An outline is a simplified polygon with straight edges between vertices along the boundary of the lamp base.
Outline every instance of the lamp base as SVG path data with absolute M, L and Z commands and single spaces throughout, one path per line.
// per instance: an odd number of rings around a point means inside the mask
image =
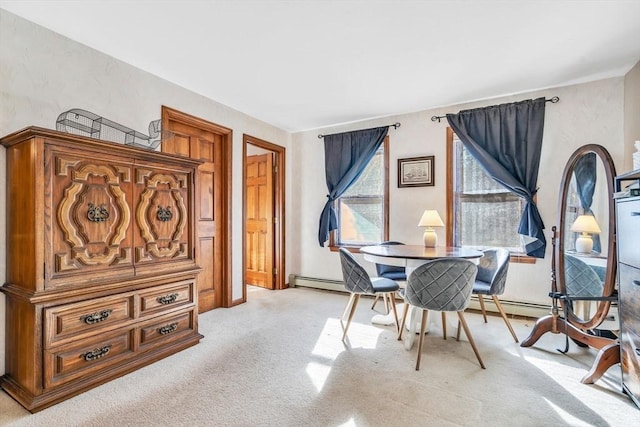
M 423 238 L 425 247 L 432 247 L 430 248 L 436 247 L 437 243 L 437 235 L 434 229 L 426 229 Z
M 592 236 L 582 234 L 576 239 L 575 246 L 576 252 L 581 253 L 589 253 L 592 251 L 593 247 L 593 241 L 591 237 Z

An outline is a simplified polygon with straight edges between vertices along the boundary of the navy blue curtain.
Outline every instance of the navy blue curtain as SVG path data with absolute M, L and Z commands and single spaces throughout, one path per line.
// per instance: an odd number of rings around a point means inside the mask
M 463 110 L 456 114 L 447 114 L 447 121 L 467 149 L 493 179 L 525 200 L 525 206 L 518 229 L 518 233 L 530 237 L 525 245 L 526 254 L 538 258 L 544 258 L 546 246 L 546 239 L 544 235 L 544 224 L 533 199 L 537 189 L 537 181 L 543 133 L 545 106 L 545 98 L 539 98 L 534 100 L 530 100 L 470 110 Z
M 388 126 L 378 128 L 355 131 L 344 133 L 324 136 L 326 182 L 329 193 L 320 217 L 319 224 L 318 240 L 321 248 L 329 238 L 330 231 L 337 229 L 337 218 L 332 203 L 338 198 L 357 180 L 384 140 L 388 132 Z
M 593 215 L 592 206 L 597 176 L 596 167 L 596 162 L 597 158 L 595 153 L 587 153 L 579 158 L 574 167 L 574 173 L 578 197 L 584 214 L 589 215 Z M 601 252 L 601 242 L 598 234 L 592 235 L 593 245 L 594 252 Z

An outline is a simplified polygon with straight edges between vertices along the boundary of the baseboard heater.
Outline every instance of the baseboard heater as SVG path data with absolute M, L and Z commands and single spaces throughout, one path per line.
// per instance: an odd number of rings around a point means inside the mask
M 539 304 L 527 302 L 507 300 L 500 298 L 503 308 L 509 317 L 517 317 L 538 318 L 550 314 L 550 305 Z M 342 281 L 308 277 L 293 275 L 289 275 L 289 283 L 291 287 L 303 287 L 333 291 L 342 292 L 346 292 Z M 490 297 L 484 297 L 485 309 L 489 312 L 499 313 L 495 305 Z M 469 308 L 476 310 L 480 310 L 480 306 L 477 297 L 472 296 L 471 302 Z

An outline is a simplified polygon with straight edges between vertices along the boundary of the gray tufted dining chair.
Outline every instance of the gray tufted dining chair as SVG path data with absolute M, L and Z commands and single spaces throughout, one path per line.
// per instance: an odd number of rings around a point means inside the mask
M 342 340 L 345 340 L 347 333 L 361 295 L 375 295 L 379 294 L 386 298 L 393 298 L 394 293 L 399 289 L 399 285 L 394 281 L 390 279 L 380 277 L 374 278 L 370 278 L 367 272 L 357 261 L 349 251 L 344 248 L 339 249 L 344 283 L 346 289 L 351 295 L 349 300 L 344 310 L 340 320 L 344 330 Z M 395 304 L 391 303 L 395 319 L 396 331 L 398 327 L 398 318 Z M 344 317 L 349 311 L 346 326 L 343 325 Z
M 396 281 L 406 281 L 407 279 L 406 271 L 405 267 L 382 264 L 376 263 L 376 272 L 378 277 L 382 277 L 390 279 Z M 396 241 L 384 241 L 379 245 L 404 245 L 404 243 Z M 376 295 L 372 305 L 371 309 L 374 309 L 381 295 Z M 387 304 L 385 299 L 385 313 L 388 314 L 390 309 L 389 308 L 389 304 Z M 393 299 L 391 299 L 390 303 L 393 303 Z
M 591 302 L 580 300 L 579 297 L 602 297 L 603 293 L 603 283 L 596 271 L 583 261 L 577 257 L 565 253 L 565 289 L 567 298 L 567 302 L 573 311 L 581 316 L 585 320 L 590 318 L 590 314 Z M 577 299 L 572 302 L 572 297 Z
M 473 262 L 463 259 L 456 259 L 450 258 L 436 260 L 419 266 L 409 275 L 406 289 L 404 290 L 405 308 L 400 329 L 399 339 L 401 339 L 409 305 L 422 310 L 422 315 L 416 366 L 416 370 L 419 370 L 428 310 L 457 312 L 459 320 L 478 360 L 481 367 L 485 369 L 484 365 L 464 317 L 463 312 L 469 305 L 473 285 L 477 272 L 477 267 Z
M 483 318 L 486 324 L 487 320 L 483 296 L 490 296 L 509 330 L 516 343 L 518 339 L 499 300 L 498 295 L 502 295 L 504 292 L 510 259 L 510 254 L 508 250 L 503 248 L 494 248 L 483 251 L 483 257 L 479 259 L 477 276 L 474 283 L 472 293 L 478 297 Z

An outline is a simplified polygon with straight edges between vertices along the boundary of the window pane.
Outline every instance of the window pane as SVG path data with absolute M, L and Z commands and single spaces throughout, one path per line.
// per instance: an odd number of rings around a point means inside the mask
M 384 179 L 384 161 L 382 151 L 378 150 L 357 181 L 344 193 L 342 197 L 362 196 L 381 195 L 383 194 Z
M 523 200 L 492 179 L 458 139 L 454 136 L 455 169 L 454 188 L 454 246 L 469 246 L 481 248 L 496 246 L 508 248 L 512 251 L 522 252 L 522 243 L 517 231 L 524 205 Z
M 382 205 L 382 197 L 358 198 L 348 198 L 342 197 L 340 204 L 340 240 L 342 244 L 362 244 L 374 242 L 377 243 L 382 241 L 383 220 Z
M 490 201 L 486 202 L 478 201 L 461 201 L 460 205 L 459 240 L 459 245 L 482 247 L 498 246 L 520 251 L 520 238 L 516 231 L 520 221 L 521 203 L 519 198 L 500 202 Z
M 360 245 L 378 243 L 384 240 L 384 187 L 385 183 L 384 152 L 382 146 L 371 160 L 360 177 L 344 194 L 338 201 L 337 208 L 339 227 L 337 231 L 337 242 L 341 245 Z

